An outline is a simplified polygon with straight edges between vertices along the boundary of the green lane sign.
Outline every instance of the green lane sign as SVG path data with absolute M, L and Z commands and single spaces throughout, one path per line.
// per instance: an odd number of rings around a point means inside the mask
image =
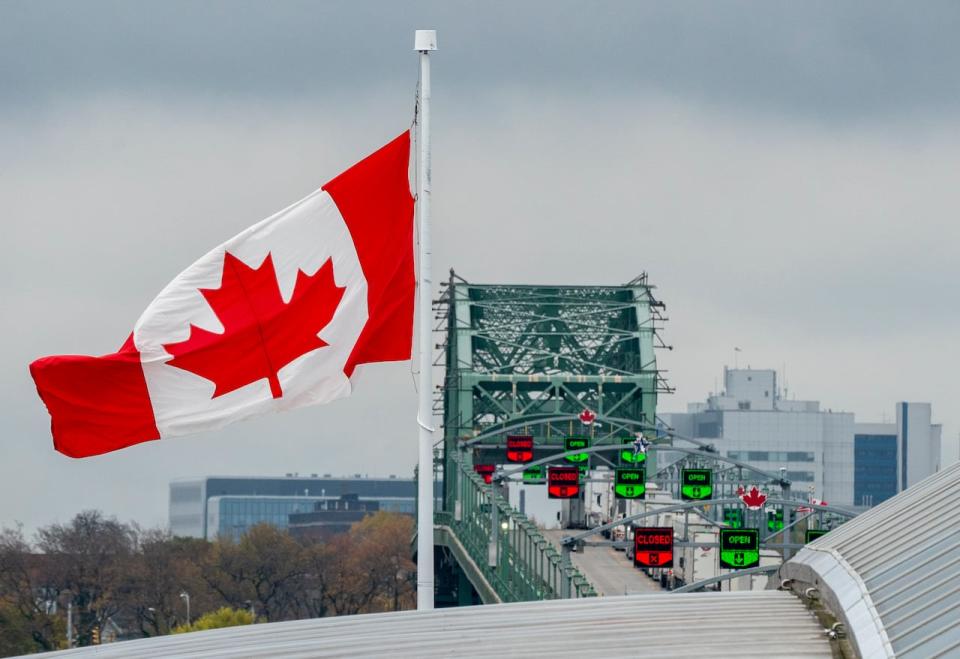
M 565 450 L 567 452 L 580 449 L 586 449 L 590 447 L 590 437 L 575 436 L 577 437 L 566 437 L 564 444 Z M 570 463 L 579 464 L 589 462 L 590 454 L 586 453 L 579 453 L 565 456 L 565 460 Z
M 744 524 L 744 512 L 742 508 L 725 508 L 723 516 L 724 521 L 730 528 L 737 529 L 742 528 Z
M 682 475 L 681 488 L 681 500 L 703 500 L 712 498 L 712 471 L 708 469 L 683 469 L 681 473 Z
M 805 543 L 809 543 L 818 538 L 828 533 L 829 531 L 825 529 L 808 529 L 805 533 Z
M 767 521 L 768 531 L 773 532 L 777 532 L 783 529 L 784 525 L 784 513 L 782 508 L 775 511 L 767 511 Z
M 535 466 L 524 469 L 523 474 L 523 482 L 542 482 L 546 477 L 546 469 L 544 465 L 537 465 Z
M 759 531 L 755 529 L 739 529 L 720 529 L 720 567 L 730 569 L 745 569 L 758 566 L 760 554 L 759 549 Z
M 616 499 L 641 499 L 645 498 L 645 468 L 616 468 L 615 473 L 614 491 Z
M 632 437 L 625 437 L 620 439 L 620 444 L 623 446 L 619 452 L 619 460 L 622 465 L 633 466 L 643 463 L 646 459 L 646 453 L 638 451 L 635 446 L 636 439 Z

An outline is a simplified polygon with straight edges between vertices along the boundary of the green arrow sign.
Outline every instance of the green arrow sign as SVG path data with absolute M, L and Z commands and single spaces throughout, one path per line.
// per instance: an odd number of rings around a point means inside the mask
M 720 567 L 730 569 L 744 569 L 759 566 L 759 531 L 755 529 L 720 529 Z
M 707 469 L 682 469 L 681 494 L 681 499 L 686 500 L 703 500 L 712 498 L 712 471 Z
M 569 451 L 581 449 L 585 449 L 590 447 L 590 438 L 586 437 L 567 437 L 564 444 L 565 451 Z M 588 462 L 590 456 L 587 452 L 564 456 L 567 462 L 578 464 Z
M 616 499 L 641 499 L 645 497 L 645 468 L 616 468 L 615 475 L 614 491 Z
M 546 477 L 546 470 L 544 465 L 538 465 L 524 469 L 523 474 L 523 482 L 538 481 L 543 481 Z

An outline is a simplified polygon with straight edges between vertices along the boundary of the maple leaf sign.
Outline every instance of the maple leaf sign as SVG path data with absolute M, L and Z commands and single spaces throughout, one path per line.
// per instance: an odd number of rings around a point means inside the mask
M 740 496 L 741 499 L 748 508 L 752 510 L 758 510 L 762 507 L 768 497 L 757 489 L 755 485 L 750 491 Z
M 189 337 L 185 341 L 163 345 L 166 351 L 175 357 L 167 363 L 212 381 L 216 386 L 212 397 L 216 398 L 262 379 L 267 378 L 273 398 L 283 397 L 277 371 L 302 355 L 328 345 L 317 335 L 331 320 L 346 289 L 337 287 L 334 279 L 332 260 L 328 259 L 312 276 L 298 270 L 293 294 L 287 304 L 282 299 L 271 253 L 255 270 L 227 251 L 224 257 L 222 279 L 219 289 L 198 289 L 223 325 L 223 333 L 211 332 L 191 324 Z

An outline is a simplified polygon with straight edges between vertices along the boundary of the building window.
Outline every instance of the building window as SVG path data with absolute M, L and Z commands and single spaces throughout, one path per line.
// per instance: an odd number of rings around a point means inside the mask
M 750 401 L 740 401 L 739 403 L 738 401 L 738 406 L 739 410 L 750 410 Z

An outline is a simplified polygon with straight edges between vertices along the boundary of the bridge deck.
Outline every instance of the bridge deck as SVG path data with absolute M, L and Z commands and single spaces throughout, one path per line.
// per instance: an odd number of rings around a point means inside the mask
M 617 596 L 664 592 L 659 585 L 640 570 L 633 567 L 623 551 L 617 551 L 610 547 L 597 547 L 587 546 L 580 552 L 571 553 L 571 561 L 591 583 L 600 595 L 609 596 Z M 575 532 L 570 530 L 545 530 L 542 534 L 559 549 L 562 538 Z

